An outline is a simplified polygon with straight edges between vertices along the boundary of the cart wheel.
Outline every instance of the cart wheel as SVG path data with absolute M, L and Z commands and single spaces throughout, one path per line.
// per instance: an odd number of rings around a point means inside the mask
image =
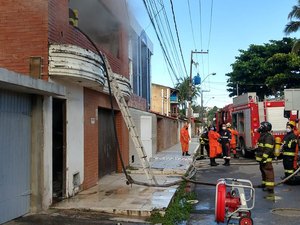
M 252 218 L 248 217 L 241 217 L 239 221 L 239 225 L 253 225 L 253 221 Z
M 241 212 L 239 213 L 240 217 L 247 217 L 251 218 L 251 211 L 244 211 L 246 212 Z
M 225 220 L 225 207 L 226 189 L 226 185 L 223 183 L 219 183 L 216 188 L 216 192 L 215 209 L 215 216 L 216 222 L 224 222 Z

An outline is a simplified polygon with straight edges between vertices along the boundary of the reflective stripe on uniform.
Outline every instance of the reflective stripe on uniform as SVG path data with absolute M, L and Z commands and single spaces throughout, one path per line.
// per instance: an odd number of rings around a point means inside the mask
M 264 153 L 262 157 L 264 158 L 268 158 L 269 156 L 269 155 Z
M 263 158 L 259 157 L 256 157 L 256 161 L 261 162 Z M 268 158 L 264 161 L 268 162 L 272 162 L 272 158 Z
M 275 186 L 275 183 L 273 182 L 267 182 L 266 180 L 265 185 L 268 186 Z
M 269 148 L 273 149 L 274 145 L 270 144 L 265 144 L 266 149 L 267 148 Z
M 290 174 L 294 173 L 294 170 L 284 170 L 285 173 L 290 173 Z
M 263 159 L 260 157 L 256 156 L 256 161 L 261 161 Z
M 270 144 L 265 143 L 267 144 L 260 143 L 259 142 L 258 147 L 264 147 L 273 149 L 274 145 Z
M 283 155 L 290 156 L 295 156 L 295 152 L 283 152 Z

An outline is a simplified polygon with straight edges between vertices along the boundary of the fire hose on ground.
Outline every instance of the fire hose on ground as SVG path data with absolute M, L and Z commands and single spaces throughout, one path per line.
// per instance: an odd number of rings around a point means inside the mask
M 144 186 L 153 187 L 170 187 L 175 185 L 179 185 L 182 181 L 185 181 L 196 184 L 208 186 L 215 186 L 218 184 L 209 182 L 196 180 L 192 179 L 192 178 L 199 170 L 196 165 L 197 160 L 195 159 L 194 159 L 189 169 L 187 170 L 186 175 L 181 176 L 181 178 L 175 181 L 167 183 L 161 184 L 157 184 L 146 182 L 139 181 L 135 180 L 128 174 L 126 174 L 127 182 L 126 180 L 127 185 L 132 184 L 140 185 Z M 283 179 L 279 182 L 275 183 L 274 187 L 282 184 L 285 183 L 293 177 L 300 171 L 300 167 L 294 171 L 294 173 Z M 256 162 L 246 162 L 248 163 L 243 162 L 237 163 L 239 162 L 235 163 L 231 163 L 231 165 L 258 165 L 258 163 Z M 277 160 L 274 162 L 273 160 L 273 163 L 278 163 L 283 161 L 281 160 Z M 254 185 L 253 188 L 258 188 L 258 185 Z

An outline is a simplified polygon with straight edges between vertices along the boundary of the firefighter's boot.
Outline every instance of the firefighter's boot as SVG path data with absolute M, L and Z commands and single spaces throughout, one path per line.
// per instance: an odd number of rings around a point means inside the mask
M 210 158 L 210 164 L 211 166 L 215 166 L 219 165 L 219 164 L 215 162 L 215 158 Z
M 225 163 L 222 165 L 226 166 L 230 166 L 230 160 L 226 158 L 225 160 L 224 158 Z

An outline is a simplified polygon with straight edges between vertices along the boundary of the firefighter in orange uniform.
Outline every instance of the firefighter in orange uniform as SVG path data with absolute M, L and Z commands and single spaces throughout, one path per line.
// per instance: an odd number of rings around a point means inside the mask
M 238 131 L 233 128 L 231 128 L 231 124 L 229 123 L 226 124 L 228 130 L 231 132 L 230 150 L 231 150 L 234 156 L 234 158 L 238 158 L 236 149 L 237 147 L 236 137 L 234 137 L 238 135 Z
M 213 126 L 211 126 L 208 134 L 209 144 L 209 149 L 210 165 L 212 166 L 216 166 L 220 164 L 216 163 L 215 159 L 219 153 L 220 154 L 222 151 L 221 146 L 218 140 L 221 136 L 220 135 L 216 130 L 217 129 Z
M 188 153 L 190 137 L 188 131 L 188 127 L 189 123 L 185 122 L 184 126 L 183 127 L 182 129 L 181 127 L 180 134 L 180 139 L 182 150 L 182 156 L 187 155 L 185 156 L 190 156 L 190 154 Z
M 261 122 L 260 126 L 257 131 L 261 134 L 258 140 L 258 147 L 256 155 L 256 161 L 259 162 L 259 167 L 261 172 L 262 178 L 262 184 L 258 186 L 264 189 L 262 190 L 267 191 L 272 194 L 274 193 L 274 171 L 272 163 L 272 159 L 274 155 L 274 145 L 275 143 L 273 135 L 271 133 L 272 127 L 271 123 L 264 121 L 265 122 Z

